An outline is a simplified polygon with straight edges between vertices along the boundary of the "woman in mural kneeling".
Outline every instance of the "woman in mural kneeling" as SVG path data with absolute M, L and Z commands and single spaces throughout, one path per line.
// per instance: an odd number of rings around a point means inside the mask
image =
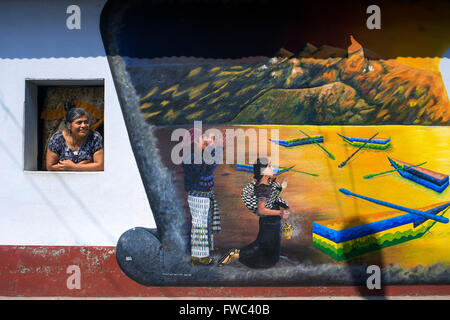
M 69 108 L 65 117 L 65 121 L 66 129 L 58 131 L 50 138 L 46 155 L 46 168 L 50 171 L 100 171 L 104 169 L 104 164 L 103 141 L 102 136 L 96 131 L 90 130 L 90 116 L 84 109 L 78 108 Z
M 243 191 L 243 196 L 248 190 L 256 196 L 256 204 L 251 200 L 246 201 L 246 206 L 259 216 L 259 231 L 256 240 L 248 245 L 240 249 L 232 249 L 218 260 L 218 265 L 221 266 L 237 259 L 242 263 L 251 268 L 268 268 L 273 266 L 279 261 L 281 246 L 281 219 L 287 219 L 289 215 L 288 206 L 280 196 L 282 189 L 286 187 L 286 182 L 279 184 L 273 177 L 273 169 L 267 158 L 262 158 L 257 160 L 253 167 L 254 177 L 255 180 L 246 186 Z
M 214 137 L 202 135 L 201 129 L 193 128 L 189 130 L 189 136 L 185 140 L 191 141 L 190 148 L 191 152 L 189 158 L 183 163 L 184 185 L 185 189 L 188 194 L 188 200 L 191 216 L 191 259 L 192 265 L 209 265 L 214 261 L 210 256 L 210 252 L 215 250 L 213 238 L 213 233 L 220 232 L 220 219 L 218 205 L 214 195 L 214 178 L 213 173 L 218 163 L 211 161 L 205 162 L 205 149 L 209 147 L 213 148 Z M 195 153 L 196 149 L 201 161 L 198 165 L 195 162 Z M 215 157 L 215 149 L 212 149 L 211 156 Z

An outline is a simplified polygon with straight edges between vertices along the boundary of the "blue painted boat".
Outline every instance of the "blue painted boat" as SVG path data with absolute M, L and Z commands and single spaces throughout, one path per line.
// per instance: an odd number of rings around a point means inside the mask
M 409 180 L 440 193 L 444 191 L 448 187 L 449 183 L 449 176 L 444 174 L 420 167 L 416 167 L 404 169 L 406 167 L 411 167 L 412 165 L 403 161 L 398 160 L 388 157 L 388 159 L 391 164 L 397 171 L 401 176 Z
M 369 143 L 365 143 L 369 140 L 370 139 L 365 138 L 349 137 L 337 133 L 344 141 L 355 147 L 359 147 L 363 145 L 364 145 L 364 149 L 365 148 L 381 150 L 385 150 L 386 149 L 390 146 L 390 142 L 391 142 L 390 138 L 384 139 L 373 139 L 369 141 Z
M 236 170 L 250 173 L 253 173 L 253 165 L 251 164 L 236 164 Z M 284 167 L 280 169 L 279 167 L 273 167 L 274 171 L 274 175 L 279 175 L 292 169 L 295 166 L 291 166 L 291 167 L 284 168 Z
M 340 188 L 339 191 L 347 196 L 351 196 L 363 199 L 377 204 L 398 210 L 406 212 L 411 214 L 420 216 L 422 218 L 435 220 L 442 223 L 448 223 L 449 219 L 444 217 L 436 216 L 437 213 L 441 211 L 450 206 L 450 202 L 446 203 L 443 205 L 426 212 L 413 209 L 401 206 L 384 201 L 368 197 L 354 193 L 344 188 Z
M 339 261 L 346 260 L 373 251 L 389 247 L 420 238 L 424 235 L 437 223 L 448 223 L 449 219 L 444 216 L 450 207 L 450 202 L 434 204 L 418 209 L 413 209 L 401 206 L 380 200 L 353 193 L 348 190 L 342 188 L 338 190 L 346 195 L 359 198 L 384 206 L 394 209 L 396 211 L 367 214 L 362 217 L 358 216 L 318 221 L 313 221 L 313 246 Z
M 313 138 L 317 143 L 325 141 L 322 135 L 314 135 L 316 136 L 312 136 L 303 138 L 299 138 L 284 140 L 269 139 L 270 141 L 280 145 L 284 147 L 290 147 L 302 145 L 312 144 L 314 143 Z

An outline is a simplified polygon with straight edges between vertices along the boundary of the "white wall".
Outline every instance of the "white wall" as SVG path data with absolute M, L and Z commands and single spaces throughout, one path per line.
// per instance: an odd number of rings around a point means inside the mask
M 0 239 L 0 245 L 115 245 L 120 235 L 129 228 L 137 226 L 155 227 L 154 221 L 132 151 L 99 30 L 100 16 L 105 0 L 65 1 L 58 0 L 36 1 L 1 0 L 0 5 Z M 105 172 L 62 173 L 58 172 L 36 172 L 24 171 L 24 122 L 25 79 L 96 79 L 103 78 L 105 85 L 105 120 L 104 124 L 105 146 Z M 68 30 L 66 26 L 66 8 L 73 3 L 81 8 L 81 30 Z
M 450 48 L 448 48 L 441 59 L 440 68 L 440 70 L 443 80 L 447 93 L 447 97 L 448 96 L 450 100 Z

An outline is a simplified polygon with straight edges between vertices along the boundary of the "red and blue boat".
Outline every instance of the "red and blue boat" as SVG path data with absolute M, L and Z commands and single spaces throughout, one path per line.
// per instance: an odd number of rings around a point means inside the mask
M 388 157 L 388 159 L 392 165 L 402 177 L 428 188 L 440 193 L 448 187 L 449 183 L 449 176 L 444 174 L 433 171 L 425 168 L 419 167 L 410 167 L 414 166 L 406 162 L 398 160 Z

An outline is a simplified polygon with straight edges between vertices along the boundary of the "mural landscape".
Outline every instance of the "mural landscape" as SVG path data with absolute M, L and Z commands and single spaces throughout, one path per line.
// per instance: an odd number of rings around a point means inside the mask
M 367 51 L 351 36 L 351 43 L 347 51 L 325 45 L 317 48 L 308 43 L 297 55 L 281 49 L 279 55 L 259 62 L 242 64 L 229 62 L 204 62 L 180 58 L 160 59 L 146 65 L 144 61 L 136 67 L 131 60 L 127 68 L 137 85 L 137 89 L 142 96 L 140 107 L 149 123 L 161 125 L 190 123 L 193 119 L 213 123 L 262 124 L 342 124 L 352 125 L 397 124 L 448 125 L 450 118 L 450 106 L 440 72 L 412 67 L 393 60 L 382 60 L 380 56 Z M 146 77 L 145 88 L 140 82 L 141 77 Z

